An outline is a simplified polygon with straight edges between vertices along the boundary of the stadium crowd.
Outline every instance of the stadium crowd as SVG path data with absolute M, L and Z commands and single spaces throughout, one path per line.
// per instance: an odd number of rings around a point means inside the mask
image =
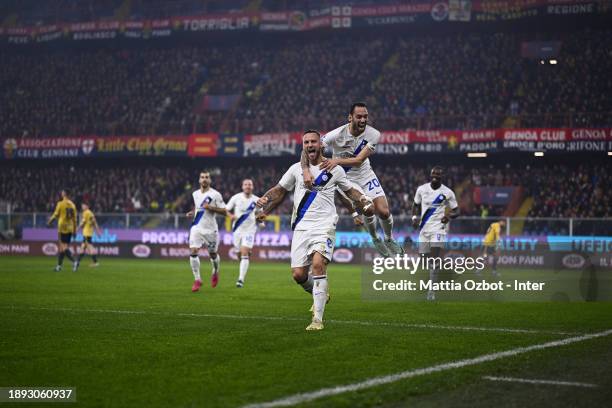
M 280 36 L 264 40 L 255 36 L 250 44 L 222 43 L 161 48 L 150 44 L 141 48 L 47 51 L 34 54 L 17 50 L 2 52 L 3 69 L 0 75 L 0 137 L 99 135 L 187 134 L 194 132 L 225 132 L 260 133 L 303 129 L 310 126 L 328 130 L 343 122 L 351 101 L 364 100 L 369 104 L 373 123 L 380 129 L 431 128 L 448 129 L 535 126 L 612 126 L 612 95 L 611 59 L 612 29 L 545 34 L 466 34 L 429 37 L 415 36 L 393 36 L 383 33 L 347 33 L 319 38 Z M 558 64 L 553 65 L 522 57 L 519 50 L 523 41 L 541 38 L 562 41 Z

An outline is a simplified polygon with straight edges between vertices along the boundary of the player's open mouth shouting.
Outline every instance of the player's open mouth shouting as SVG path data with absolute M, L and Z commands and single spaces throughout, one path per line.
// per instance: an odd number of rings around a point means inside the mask
M 306 149 L 306 151 L 308 155 L 309 160 L 310 160 L 314 161 L 317 157 L 319 153 L 319 149 L 317 147 L 313 146 L 308 146 Z

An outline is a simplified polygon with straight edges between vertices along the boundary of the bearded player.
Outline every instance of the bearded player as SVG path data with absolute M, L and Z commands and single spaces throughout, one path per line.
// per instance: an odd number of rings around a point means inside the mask
M 327 264 L 331 261 L 335 242 L 335 230 L 338 217 L 334 200 L 336 190 L 340 189 L 353 201 L 359 203 L 367 212 L 372 206 L 372 202 L 349 182 L 343 169 L 337 166 L 329 170 L 318 168 L 322 161 L 321 135 L 315 130 L 307 130 L 303 135 L 303 148 L 310 162 L 310 170 L 314 177 L 312 190 L 307 189 L 303 182 L 301 163 L 296 163 L 289 168 L 277 185 L 268 191 L 258 200 L 257 206 L 264 208 L 258 218 L 263 219 L 282 202 L 288 192 L 294 190 L 294 206 L 292 218 L 291 268 L 294 280 L 308 293 L 312 293 L 313 301 L 313 314 L 311 324 L 305 328 L 309 331 L 323 329 L 323 317 L 325 306 L 328 300 L 328 284 L 326 272 Z
M 344 169 L 349 180 L 366 194 L 373 202 L 374 215 L 364 216 L 364 223 L 375 247 L 382 256 L 387 257 L 393 254 L 403 254 L 404 250 L 393 238 L 392 234 L 393 226 L 393 219 L 385 193 L 378 178 L 371 168 L 369 157 L 375 152 L 380 136 L 380 132 L 367 124 L 368 118 L 368 111 L 365 103 L 355 103 L 351 106 L 348 118 L 348 123 L 325 134 L 322 140 L 323 147 L 331 148 L 334 158 L 321 160 L 321 169 L 329 171 L 338 165 Z M 302 168 L 306 186 L 312 186 L 313 174 L 309 169 L 307 156 L 302 154 Z M 384 241 L 378 236 L 377 227 L 377 218 L 381 225 L 384 235 Z
M 209 255 L 212 268 L 211 281 L 211 287 L 217 287 L 219 276 L 220 257 L 218 253 L 219 238 L 218 227 L 216 219 L 217 214 L 226 215 L 225 204 L 220 193 L 211 187 L 211 179 L 209 171 L 201 171 L 199 177 L 199 182 L 200 188 L 193 192 L 194 208 L 185 215 L 193 218 L 189 233 L 190 263 L 194 279 L 194 283 L 192 287 L 192 292 L 198 292 L 202 284 L 200 269 L 200 261 L 198 253 L 201 247 L 206 246 Z
M 232 220 L 233 243 L 235 248 L 239 250 L 240 254 L 239 276 L 235 287 L 243 288 L 249 265 L 249 260 L 255 240 L 257 225 L 256 216 L 259 209 L 255 206 L 259 197 L 253 194 L 253 182 L 250 178 L 242 181 L 242 192 L 231 197 L 227 204 L 226 210 L 227 214 Z

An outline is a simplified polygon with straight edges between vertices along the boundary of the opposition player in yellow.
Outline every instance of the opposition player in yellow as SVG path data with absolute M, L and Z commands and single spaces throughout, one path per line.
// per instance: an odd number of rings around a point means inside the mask
M 77 262 L 77 269 L 83 257 L 87 254 L 92 257 L 93 263 L 89 266 L 95 267 L 99 266 L 95 247 L 93 245 L 93 241 L 94 229 L 100 236 L 100 229 L 98 225 L 94 214 L 90 209 L 88 203 L 82 203 L 81 207 L 82 209 L 80 225 L 77 230 L 82 228 L 83 234 L 83 241 L 81 245 L 81 252 L 78 257 Z
M 486 259 L 489 255 L 493 256 L 492 267 L 492 272 L 495 277 L 499 276 L 497 269 L 497 264 L 500 253 L 500 246 L 501 232 L 504 227 L 505 229 L 506 222 L 503 218 L 500 221 L 491 223 L 483 239 L 483 245 L 484 249 L 483 256 Z
M 61 191 L 62 200 L 58 201 L 54 212 L 46 224 L 50 226 L 56 218 L 58 221 L 58 238 L 59 242 L 58 263 L 54 270 L 57 272 L 61 271 L 64 256 L 70 259 L 73 264 L 73 271 L 77 271 L 78 265 L 75 261 L 68 247 L 72 239 L 72 236 L 76 234 L 76 229 L 77 223 L 76 219 L 77 213 L 75 204 L 70 200 L 69 196 L 70 192 L 66 189 Z

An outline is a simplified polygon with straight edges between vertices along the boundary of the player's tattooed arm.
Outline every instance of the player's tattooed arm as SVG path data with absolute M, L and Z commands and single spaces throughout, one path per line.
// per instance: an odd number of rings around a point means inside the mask
M 421 216 L 417 215 L 421 213 L 421 205 L 413 202 L 412 211 L 412 225 L 414 229 L 417 229 L 420 222 L 420 217 Z
M 285 198 L 287 193 L 286 189 L 279 185 L 276 186 L 267 191 L 256 203 L 257 207 L 261 208 L 262 212 L 257 216 L 258 220 L 264 218 L 281 204 Z
M 309 166 L 309 161 L 308 156 L 305 150 L 302 150 L 300 163 L 301 165 L 303 175 L 304 183 L 307 189 L 312 189 L 314 180 L 314 178 L 310 171 Z
M 324 158 L 320 167 L 323 170 L 329 171 L 338 165 L 345 167 L 354 167 L 359 166 L 373 153 L 373 149 L 365 148 L 355 157 L 349 158 L 336 158 L 328 159 Z
M 359 208 L 364 215 L 369 216 L 373 215 L 373 203 L 371 199 L 366 196 L 360 191 L 354 188 L 351 188 L 345 192 L 348 198 L 357 204 Z
M 344 207 L 348 210 L 352 217 L 354 222 L 354 224 L 359 226 L 363 225 L 363 221 L 359 215 L 357 211 L 357 209 L 351 200 L 349 199 L 344 195 L 337 192 L 336 195 Z

